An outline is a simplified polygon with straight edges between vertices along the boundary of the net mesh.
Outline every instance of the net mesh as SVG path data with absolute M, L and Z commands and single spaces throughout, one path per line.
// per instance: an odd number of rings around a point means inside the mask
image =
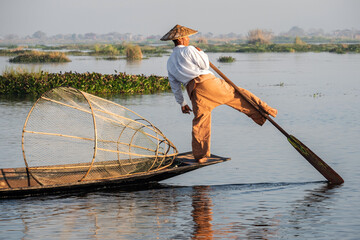
M 150 122 L 133 111 L 111 101 L 68 87 L 60 87 L 43 94 L 32 107 L 24 124 L 22 141 L 24 160 L 27 168 L 36 181 L 42 185 L 65 184 L 82 181 L 87 181 L 114 178 L 132 174 L 136 174 L 159 170 L 170 166 L 178 153 L 176 147 Z

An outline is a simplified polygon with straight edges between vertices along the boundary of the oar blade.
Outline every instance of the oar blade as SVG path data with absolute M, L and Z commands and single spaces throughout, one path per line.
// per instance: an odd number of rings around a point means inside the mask
M 314 167 L 332 184 L 340 184 L 344 183 L 344 181 L 340 175 L 338 174 L 328 165 L 319 157 L 313 152 L 304 144 L 296 138 L 293 136 L 291 134 L 288 140 L 290 143 L 306 160 Z

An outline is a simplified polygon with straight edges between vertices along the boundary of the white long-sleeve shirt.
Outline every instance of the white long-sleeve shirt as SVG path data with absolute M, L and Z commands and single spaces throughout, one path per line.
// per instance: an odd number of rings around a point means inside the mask
M 198 51 L 195 47 L 191 46 L 178 45 L 174 48 L 172 53 L 167 63 L 168 76 L 171 88 L 175 96 L 176 101 L 183 106 L 187 104 L 184 98 L 182 93 L 181 84 L 185 86 L 187 85 L 189 81 L 201 75 L 212 73 L 209 69 L 209 60 L 207 55 L 202 51 Z

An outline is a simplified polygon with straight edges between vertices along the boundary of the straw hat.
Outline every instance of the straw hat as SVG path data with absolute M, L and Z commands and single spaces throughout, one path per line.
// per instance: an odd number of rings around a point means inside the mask
M 173 40 L 188 36 L 192 35 L 197 33 L 198 31 L 179 25 L 174 26 L 169 32 L 164 35 L 160 40 L 165 41 L 169 40 Z

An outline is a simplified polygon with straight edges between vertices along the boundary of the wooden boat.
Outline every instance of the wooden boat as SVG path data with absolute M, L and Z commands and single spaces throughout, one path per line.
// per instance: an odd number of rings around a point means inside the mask
M 191 153 L 178 154 L 178 151 L 172 142 L 156 127 L 149 121 L 133 111 L 118 104 L 73 88 L 65 87 L 59 87 L 44 93 L 33 105 L 25 121 L 22 133 L 22 149 L 25 167 L 21 168 L 0 169 L 0 198 L 11 198 L 35 195 L 44 195 L 62 193 L 94 191 L 101 189 L 118 188 L 129 190 L 135 187 L 144 186 L 199 168 L 228 160 L 228 159 L 212 155 L 208 162 L 201 164 L 195 162 Z
M 20 198 L 29 196 L 61 194 L 68 193 L 91 192 L 106 189 L 132 190 L 135 188 L 144 187 L 175 176 L 194 170 L 207 166 L 230 160 L 230 158 L 228 158 L 212 155 L 206 163 L 196 163 L 190 151 L 185 153 L 178 154 L 172 164 L 167 168 L 155 171 L 121 176 L 114 178 L 103 179 L 87 181 L 68 182 L 64 181 L 62 184 L 41 185 L 38 180 L 26 171 L 26 168 L 16 168 L 0 169 L 0 198 Z M 71 167 L 63 166 L 61 175 L 66 175 L 68 180 L 70 175 L 78 175 L 83 174 L 80 163 L 78 168 L 74 168 L 74 163 Z M 53 170 L 51 171 L 45 172 L 47 179 L 58 176 L 53 172 L 57 170 Z M 55 180 L 59 183 L 59 178 Z M 83 168 L 86 172 L 86 167 Z

